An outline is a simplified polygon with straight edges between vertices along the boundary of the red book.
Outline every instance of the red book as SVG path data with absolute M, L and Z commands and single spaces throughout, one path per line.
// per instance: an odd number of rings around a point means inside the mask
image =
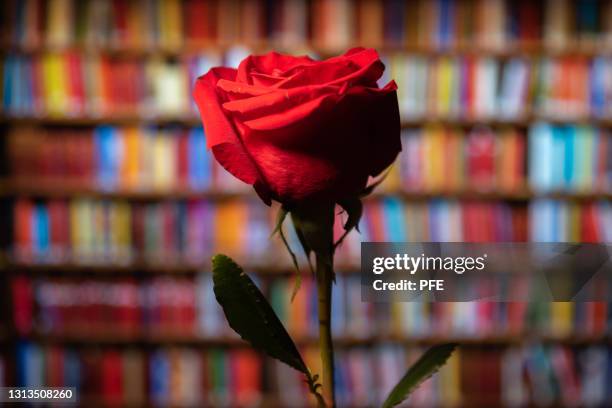
M 177 234 L 178 234 L 177 221 L 177 206 L 173 203 L 165 203 L 162 208 L 161 214 L 163 218 L 163 233 L 162 237 L 163 241 L 163 256 L 169 255 L 169 258 L 163 258 L 169 260 L 173 260 L 178 254 L 178 246 L 179 240 Z
M 49 387 L 60 387 L 65 386 L 64 379 L 64 352 L 59 346 L 49 346 L 46 351 L 46 378 L 45 385 Z
M 524 329 L 525 317 L 527 310 L 527 302 L 516 301 L 514 302 L 508 302 L 507 306 L 508 308 L 508 327 L 509 335 L 522 335 L 523 329 Z
M 32 88 L 33 102 L 33 108 L 36 113 L 44 113 L 45 102 L 45 98 L 43 85 L 43 76 L 41 66 L 41 58 L 30 58 L 31 68 L 31 78 L 30 83 Z
M 474 188 L 478 190 L 491 190 L 495 185 L 495 146 L 495 134 L 489 129 L 478 129 L 469 134 L 466 147 L 467 155 L 467 164 L 469 184 Z
M 102 397 L 106 404 L 114 406 L 119 406 L 123 401 L 123 378 L 122 359 L 120 353 L 117 351 L 113 350 L 104 352 L 100 369 L 101 373 L 101 383 Z
M 111 63 L 107 57 L 99 57 L 99 70 L 98 74 L 99 76 L 98 80 L 100 84 L 99 89 L 100 90 L 101 110 L 102 114 L 114 114 L 114 94 L 113 90 L 114 78 Z
M 206 0 L 186 0 L 184 6 L 184 11 L 185 31 L 187 40 L 196 43 L 201 43 L 210 38 L 211 36 L 209 32 L 210 28 L 209 23 L 211 19 L 208 1 Z
M 177 152 L 178 156 L 177 165 L 178 166 L 177 173 L 179 184 L 181 188 L 187 188 L 189 184 L 189 163 L 188 140 L 188 132 L 185 131 L 178 135 L 178 145 Z
M 581 211 L 580 215 L 581 219 L 580 226 L 581 224 L 581 242 L 590 243 L 595 243 L 600 241 L 599 232 L 598 232 L 596 208 L 592 203 L 588 203 L 590 204 L 585 204 Z
M 14 205 L 14 228 L 15 256 L 22 261 L 31 261 L 32 257 L 33 213 L 33 205 L 31 201 L 23 199 L 18 199 Z
M 542 25 L 540 3 L 532 0 L 522 0 L 519 2 L 518 9 L 519 37 L 522 42 L 529 43 L 534 43 L 538 41 L 541 35 L 540 33 Z
M 605 191 L 607 187 L 606 184 L 607 170 L 608 162 L 612 161 L 612 157 L 609 156 L 608 152 L 611 151 L 608 146 L 611 142 L 612 137 L 602 130 L 598 130 L 599 135 L 597 139 L 599 143 L 597 150 L 597 155 L 596 162 L 597 164 L 595 178 L 595 189 Z
M 115 24 L 113 33 L 114 37 L 113 39 L 117 45 L 122 46 L 126 43 L 126 39 L 128 31 L 127 27 L 128 23 L 128 9 L 129 5 L 127 1 L 123 0 L 113 0 L 112 4 L 113 20 Z
M 69 83 L 70 105 L 76 112 L 83 112 L 85 109 L 85 86 L 83 82 L 83 71 L 80 54 L 75 52 L 71 52 L 66 54 L 69 78 L 68 79 Z
M 257 353 L 247 349 L 234 351 L 231 355 L 231 366 L 232 384 L 234 388 L 230 393 L 236 397 L 234 403 L 238 406 L 247 406 L 252 405 L 257 402 L 260 397 L 261 391 L 261 387 L 262 367 L 261 360 Z
M 69 221 L 69 217 L 67 203 L 59 200 L 53 200 L 48 203 L 48 205 L 50 224 L 50 231 L 51 253 L 54 260 L 58 261 L 65 258 L 70 242 L 69 229 L 68 231 Z
M 384 222 L 384 216 L 382 208 L 380 202 L 369 202 L 364 208 L 366 216 L 365 219 L 367 223 L 367 229 L 370 236 L 367 238 L 371 241 L 386 242 L 386 236 Z
M 33 289 L 30 279 L 23 277 L 17 277 L 12 280 L 13 314 L 13 318 L 16 331 L 20 334 L 24 335 L 30 333 L 32 329 L 33 315 Z
M 465 113 L 468 118 L 475 116 L 474 107 L 475 96 L 474 98 L 476 82 L 475 73 L 476 65 L 473 56 L 466 56 L 465 58 L 464 67 L 465 71 L 464 76 L 465 81 L 464 86 L 464 97 L 463 104 L 465 107 Z
M 596 301 L 592 303 L 592 312 L 593 316 L 592 323 L 592 333 L 596 335 L 600 335 L 604 334 L 607 328 L 607 303 L 602 301 Z

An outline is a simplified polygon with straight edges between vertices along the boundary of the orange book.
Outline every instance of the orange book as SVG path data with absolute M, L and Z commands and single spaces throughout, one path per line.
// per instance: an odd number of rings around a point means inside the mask
M 379 47 L 383 42 L 383 32 L 384 12 L 383 5 L 381 0 L 361 0 L 357 7 L 357 11 L 359 31 L 359 40 L 361 45 L 369 47 Z
M 445 181 L 444 190 L 449 191 L 460 191 L 465 186 L 465 167 L 463 149 L 463 145 L 464 135 L 462 135 L 460 130 L 456 128 L 448 128 L 445 133 L 444 150 L 444 175 Z
M 308 335 L 308 330 L 309 310 L 308 305 L 311 293 L 311 279 L 303 279 L 300 290 L 299 290 L 288 309 L 289 313 L 289 318 L 291 333 L 297 339 L 303 338 Z M 295 280 L 298 278 L 293 278 L 288 280 L 286 287 L 288 293 L 286 298 L 290 300 L 295 287 Z
M 234 351 L 231 356 L 232 375 L 233 379 L 232 384 L 234 388 L 232 392 L 235 398 L 234 403 L 239 406 L 251 406 L 258 402 L 261 397 L 261 393 L 262 363 L 261 359 L 257 353 L 248 349 Z
M 139 187 L 140 183 L 140 174 L 141 170 L 140 155 L 141 147 L 140 143 L 141 139 L 141 135 L 138 128 L 134 127 L 130 127 L 123 130 L 123 157 L 122 166 L 120 170 L 120 176 L 121 184 L 126 188 L 131 189 Z
M 222 204 L 217 207 L 217 219 L 215 223 L 216 251 L 230 255 L 239 256 L 243 253 L 246 240 L 248 216 L 248 212 L 247 203 L 239 201 L 229 201 Z

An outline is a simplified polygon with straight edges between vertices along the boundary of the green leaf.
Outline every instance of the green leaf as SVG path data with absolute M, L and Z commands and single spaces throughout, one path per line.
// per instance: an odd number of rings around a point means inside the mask
M 437 371 L 440 367 L 444 365 L 458 344 L 450 343 L 452 344 L 445 344 L 432 347 L 423 354 L 416 363 L 411 366 L 403 377 L 393 389 L 383 404 L 381 408 L 389 408 L 398 405 L 408 397 L 413 390 Z
M 338 247 L 353 228 L 359 231 L 358 224 L 361 218 L 363 211 L 363 205 L 359 197 L 354 197 L 354 198 L 343 200 L 337 203 L 348 213 L 348 217 L 344 227 L 345 232 L 343 234 L 334 245 L 334 247 Z
M 263 351 L 270 356 L 283 362 L 303 373 L 310 379 L 310 374 L 296 346 L 272 308 L 254 283 L 232 259 L 219 253 L 212 258 L 213 270 L 214 293 L 218 302 L 222 307 L 231 328 L 254 347 Z

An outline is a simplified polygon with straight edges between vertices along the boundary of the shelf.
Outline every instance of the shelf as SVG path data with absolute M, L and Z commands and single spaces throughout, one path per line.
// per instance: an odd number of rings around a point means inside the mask
M 179 125 L 192 127 L 201 126 L 201 121 L 199 117 L 193 114 L 175 115 L 159 115 L 147 116 L 139 114 L 122 114 L 120 115 L 86 116 L 76 116 L 72 117 L 60 116 L 22 116 L 16 117 L 4 115 L 0 116 L 0 123 L 22 125 L 39 125 L 62 126 L 95 126 L 107 124 L 118 125 L 137 125 L 150 123 L 160 125 Z
M 162 190 L 135 190 L 127 189 L 107 190 L 81 185 L 71 184 L 67 182 L 48 182 L 14 181 L 15 180 L 0 180 L 0 196 L 10 197 L 57 198 L 64 198 L 81 197 L 103 199 L 121 199 L 139 201 L 150 201 L 170 199 L 204 199 L 218 201 L 237 199 L 257 199 L 255 193 L 249 188 L 243 191 L 230 192 L 226 191 L 180 189 Z M 535 192 L 525 188 L 507 192 L 493 191 L 482 191 L 470 189 L 459 191 L 416 192 L 400 191 L 381 191 L 373 193 L 368 199 L 391 197 L 398 197 L 407 201 L 420 201 L 434 199 L 483 200 L 494 201 L 512 201 L 523 202 L 538 198 L 547 198 L 585 201 L 602 199 L 607 200 L 612 199 L 612 193 L 592 192 Z
M 38 275 L 49 275 L 53 276 L 82 274 L 115 275 L 132 275 L 141 274 L 146 276 L 158 274 L 177 275 L 191 275 L 204 272 L 210 272 L 212 268 L 209 260 L 197 263 L 182 262 L 138 261 L 127 263 L 99 262 L 95 263 L 75 262 L 48 263 L 36 262 L 38 263 L 16 261 L 4 253 L 7 260 L 0 264 L 0 270 L 13 271 Z M 250 274 L 265 276 L 290 275 L 295 274 L 297 270 L 291 265 L 280 262 L 269 265 L 257 264 L 244 264 L 243 269 Z M 334 269 L 338 273 L 358 273 L 360 269 L 360 264 L 337 264 Z M 307 265 L 300 265 L 302 274 L 310 273 Z
M 597 55 L 607 55 L 612 54 L 612 47 L 597 41 L 569 44 L 565 46 L 548 46 L 542 43 L 535 42 L 530 44 L 508 43 L 498 47 L 484 47 L 473 43 L 459 44 L 443 47 L 422 46 L 409 44 L 346 44 L 342 46 L 330 46 L 314 42 L 297 42 L 291 43 L 265 40 L 256 42 L 250 41 L 216 41 L 195 43 L 186 40 L 184 45 L 177 47 L 161 47 L 157 46 L 145 47 L 97 46 L 75 44 L 62 47 L 29 47 L 5 45 L 0 47 L 0 53 L 14 52 L 28 54 L 36 54 L 48 52 L 59 52 L 74 51 L 82 53 L 104 54 L 112 56 L 127 58 L 178 58 L 206 53 L 223 53 L 233 48 L 240 47 L 247 49 L 250 53 L 259 54 L 274 50 L 294 54 L 302 54 L 307 53 L 325 58 L 342 54 L 347 50 L 356 46 L 363 46 L 367 48 L 376 48 L 381 54 L 394 53 L 401 53 L 420 54 L 429 56 L 458 55 L 466 54 L 471 55 L 493 56 L 503 58 L 518 56 L 561 56 L 565 55 L 591 57 Z
M 171 329 L 152 333 L 122 332 L 116 328 L 113 330 L 97 331 L 86 328 L 81 330 L 59 334 L 38 332 L 24 337 L 37 341 L 49 343 L 67 343 L 87 345 L 123 345 L 132 343 L 158 345 L 187 345 L 207 347 L 249 347 L 248 343 L 236 336 L 216 337 L 209 338 L 187 333 L 183 334 L 171 333 Z M 359 337 L 349 336 L 337 336 L 334 340 L 334 344 L 339 347 L 371 347 L 389 343 L 419 346 L 426 346 L 445 343 L 457 343 L 464 347 L 477 346 L 508 346 L 534 343 L 555 344 L 562 344 L 570 346 L 577 346 L 598 343 L 612 343 L 612 339 L 607 336 L 567 336 L 563 337 L 528 335 L 501 335 L 497 336 L 472 337 L 440 336 L 415 337 L 393 336 Z M 299 337 L 294 340 L 300 346 L 314 346 L 318 345 L 318 339 L 314 337 Z
M 95 126 L 107 124 L 128 126 L 144 124 L 171 125 L 179 125 L 187 127 L 194 127 L 201 126 L 201 121 L 199 117 L 193 114 L 177 115 L 158 115 L 146 116 L 138 114 L 123 114 L 121 115 L 85 116 L 68 117 L 64 116 L 22 116 L 16 117 L 4 115 L 0 115 L 0 123 L 15 125 L 66 126 Z M 556 124 L 586 123 L 602 127 L 612 127 L 612 117 L 566 117 L 542 115 L 529 115 L 516 118 L 510 118 L 506 119 L 497 117 L 485 118 L 466 118 L 436 117 L 432 116 L 416 118 L 410 118 L 402 120 L 402 128 L 418 127 L 429 124 L 436 124 L 461 127 L 471 127 L 481 125 L 499 127 L 511 126 L 518 127 L 526 127 L 536 121 L 544 121 Z

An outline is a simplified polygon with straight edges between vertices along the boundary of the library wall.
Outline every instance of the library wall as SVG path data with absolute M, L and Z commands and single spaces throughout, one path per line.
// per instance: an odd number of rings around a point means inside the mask
M 612 1 L 608 0 L 227 0 L 7 0 L 0 8 L 0 386 L 75 386 L 83 406 L 312 406 L 299 374 L 252 350 L 230 330 L 212 292 L 210 256 L 220 251 L 236 258 L 255 278 L 316 372 L 318 363 L 315 289 L 304 256 L 298 256 L 305 276 L 296 300 L 289 302 L 296 276 L 282 243 L 269 238 L 276 216 L 249 189 L 223 170 L 206 149 L 206 137 L 190 92 L 195 79 L 216 65 L 236 66 L 245 55 L 273 50 L 325 59 L 354 46 L 376 47 L 387 67 L 381 83 L 396 79 L 402 126 L 402 151 L 380 188 L 366 201 L 359 234 L 353 232 L 338 250 L 333 320 L 337 351 L 337 392 L 339 406 L 376 406 L 425 346 L 451 341 L 461 343 L 460 351 L 407 401 L 408 406 L 478 407 L 503 406 L 601 406 L 612 404 L 612 303 L 362 303 L 358 271 L 361 241 L 515 242 L 612 242 Z M 289 243 L 299 249 L 298 237 L 287 227 Z M 335 234 L 343 232 L 339 217 Z

